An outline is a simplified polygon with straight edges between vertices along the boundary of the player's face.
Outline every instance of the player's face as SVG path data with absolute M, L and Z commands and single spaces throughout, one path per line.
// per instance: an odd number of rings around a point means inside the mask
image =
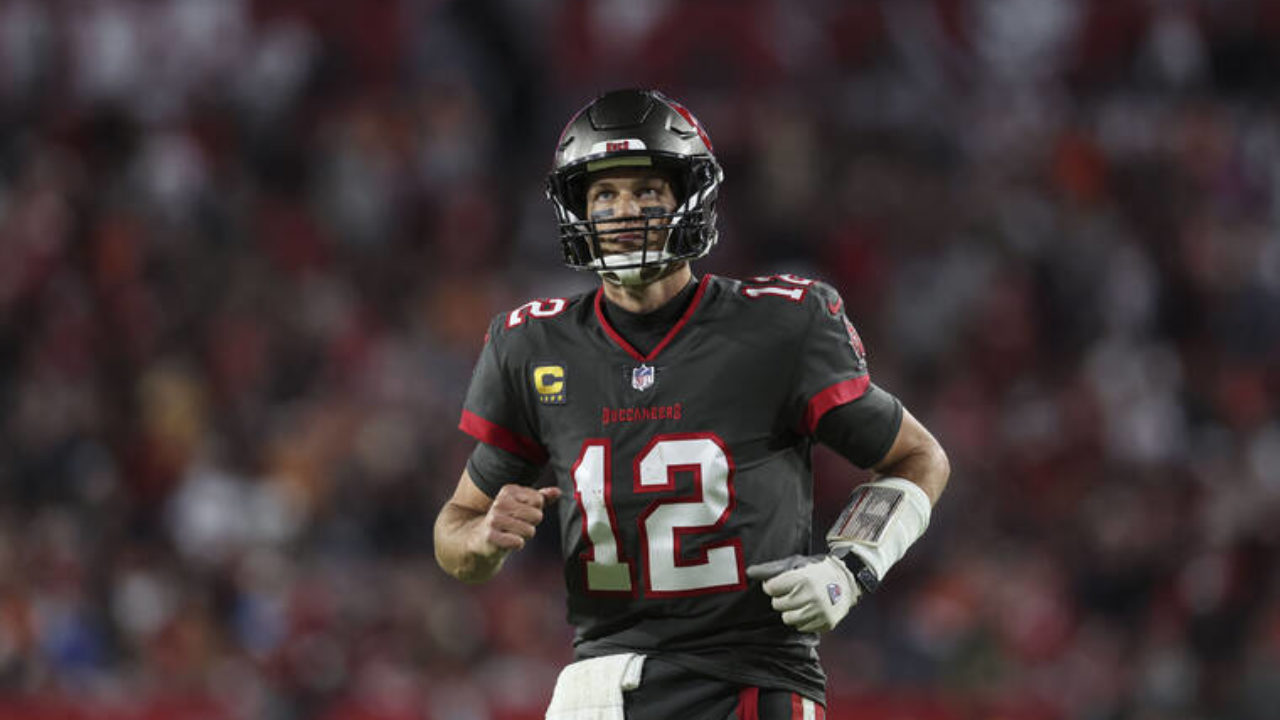
M 676 207 L 677 202 L 670 183 L 663 174 L 645 168 L 623 168 L 597 174 L 590 183 L 587 192 L 587 212 L 601 241 L 601 250 L 607 254 L 636 251 L 641 249 L 661 250 L 665 243 L 668 231 L 649 229 L 671 222 L 665 219 L 652 219 L 650 215 L 671 213 Z

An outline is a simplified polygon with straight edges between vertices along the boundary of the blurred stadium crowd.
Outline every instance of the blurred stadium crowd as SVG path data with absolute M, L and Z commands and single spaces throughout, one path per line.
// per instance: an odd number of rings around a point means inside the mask
M 469 588 L 446 578 L 432 561 L 430 527 L 471 446 L 454 426 L 488 317 L 532 297 L 566 295 L 594 283 L 559 267 L 554 225 L 540 188 L 561 122 L 601 90 L 632 85 L 658 86 L 688 104 L 708 127 L 726 171 L 719 247 L 694 269 L 737 276 L 787 271 L 823 278 L 840 288 L 869 348 L 872 373 L 935 431 L 951 454 L 954 478 L 925 541 L 823 646 L 835 718 L 1094 720 L 1273 719 L 1280 716 L 1280 22 L 1280 3 L 1261 0 L 586 1 L 486 0 L 0 0 L 0 717 L 517 720 L 539 714 L 570 647 L 552 531 L 489 585 Z M 819 528 L 830 522 L 853 480 L 847 464 L 818 451 Z

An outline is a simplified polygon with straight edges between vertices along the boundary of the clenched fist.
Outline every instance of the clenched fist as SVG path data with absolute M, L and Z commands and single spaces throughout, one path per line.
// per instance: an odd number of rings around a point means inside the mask
M 544 519 L 544 507 L 561 496 L 560 488 L 552 486 L 536 489 L 516 484 L 507 484 L 501 488 L 477 528 L 477 534 L 480 545 L 477 554 L 488 557 L 501 556 L 524 547 L 527 541 L 534 536 L 537 526 Z

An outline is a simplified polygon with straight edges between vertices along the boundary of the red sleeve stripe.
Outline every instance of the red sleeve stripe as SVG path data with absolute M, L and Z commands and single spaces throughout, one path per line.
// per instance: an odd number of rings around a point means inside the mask
M 739 698 L 739 703 L 736 709 L 736 720 L 759 720 L 759 711 L 758 707 L 759 699 L 759 687 L 747 686 L 740 691 Z
M 494 446 L 521 457 L 539 465 L 545 464 L 548 459 L 548 452 L 536 441 L 511 431 L 469 411 L 463 410 L 459 426 L 462 431 L 480 441 Z
M 841 405 L 854 401 L 863 395 L 869 387 L 870 381 L 869 374 L 836 383 L 816 393 L 809 401 L 803 421 L 803 429 L 806 435 L 812 435 L 822 417 L 830 410 Z

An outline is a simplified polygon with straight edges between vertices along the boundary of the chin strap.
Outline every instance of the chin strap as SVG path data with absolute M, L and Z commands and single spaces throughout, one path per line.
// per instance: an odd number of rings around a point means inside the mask
M 667 265 L 654 265 L 656 266 L 635 267 L 613 270 L 597 270 L 598 275 L 605 281 L 614 285 L 630 287 L 647 285 L 659 279 L 665 274 L 661 271 L 666 269 Z
M 674 272 L 681 266 L 683 262 L 672 260 L 667 252 L 662 250 L 656 262 L 642 266 L 623 268 L 613 270 L 607 269 L 596 269 L 602 279 L 615 285 L 626 286 L 640 286 L 649 284 L 666 277 Z M 634 261 L 639 262 L 640 252 L 612 255 L 608 257 L 621 259 L 624 264 Z

